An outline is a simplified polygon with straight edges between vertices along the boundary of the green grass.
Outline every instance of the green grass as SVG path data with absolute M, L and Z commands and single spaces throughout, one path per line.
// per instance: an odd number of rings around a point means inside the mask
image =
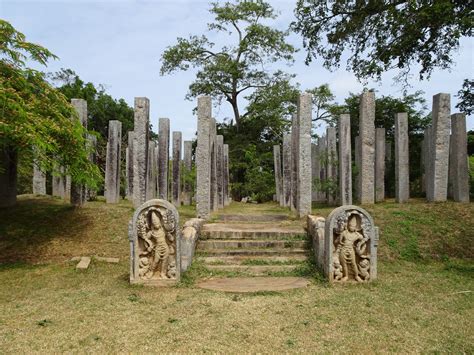
M 474 204 L 437 203 L 429 204 L 417 199 L 403 205 L 390 202 L 366 207 L 381 229 L 379 249 L 378 281 L 367 284 L 328 285 L 316 272 L 314 265 L 304 262 L 297 271 L 313 280 L 308 288 L 284 292 L 262 292 L 243 294 L 213 292 L 196 288 L 196 282 L 214 276 L 198 258 L 175 288 L 155 288 L 128 284 L 129 272 L 127 225 L 133 211 L 130 204 L 108 205 L 101 201 L 90 203 L 83 209 L 76 210 L 59 200 L 24 196 L 14 208 L 0 210 L 0 348 L 0 353 L 43 353 L 68 352 L 81 353 L 210 352 L 228 353 L 247 352 L 365 353 L 398 352 L 473 353 L 474 264 L 473 259 Z M 81 255 L 120 257 L 120 264 L 110 264 L 93 260 L 88 270 L 77 271 L 71 257 Z M 251 206 L 249 213 L 282 211 L 275 204 Z M 195 214 L 191 206 L 180 209 L 181 223 Z M 332 209 L 325 206 L 315 206 L 314 213 L 326 216 Z

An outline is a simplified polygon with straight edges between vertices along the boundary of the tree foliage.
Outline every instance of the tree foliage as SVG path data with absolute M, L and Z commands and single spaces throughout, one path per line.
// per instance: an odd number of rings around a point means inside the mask
M 465 79 L 462 86 L 462 90 L 459 90 L 457 95 L 460 100 L 456 107 L 467 115 L 470 115 L 474 113 L 474 80 Z
M 210 11 L 215 17 L 214 22 L 208 24 L 208 30 L 214 33 L 232 36 L 220 49 L 215 48 L 216 44 L 206 36 L 191 35 L 188 39 L 182 38 L 177 38 L 177 44 L 166 49 L 161 58 L 162 64 L 160 71 L 162 75 L 169 74 L 178 70 L 184 71 L 194 67 L 198 69 L 195 80 L 190 86 L 187 98 L 191 99 L 201 95 L 210 95 L 219 103 L 224 100 L 230 103 L 232 107 L 236 126 L 240 127 L 242 119 L 249 113 L 240 114 L 239 97 L 259 88 L 263 88 L 276 82 L 281 76 L 281 72 L 273 73 L 264 66 L 282 60 L 291 62 L 295 48 L 284 41 L 288 33 L 268 27 L 264 22 L 276 18 L 275 12 L 270 5 L 262 0 L 248 1 L 238 0 L 234 3 L 228 2 L 223 3 L 213 2 Z
M 95 187 L 100 179 L 99 170 L 88 159 L 89 154 L 86 143 L 86 131 L 80 123 L 75 112 L 66 97 L 48 83 L 43 73 L 27 67 L 27 59 L 43 65 L 47 64 L 48 60 L 57 58 L 44 47 L 26 41 L 26 37 L 5 20 L 0 20 L 0 144 L 2 148 L 16 151 L 31 163 L 36 158 L 44 170 L 55 172 L 59 164 L 65 167 L 66 171 L 71 177 L 73 181 Z M 35 158 L 33 154 L 33 147 L 35 147 Z
M 331 69 L 339 67 L 343 54 L 347 49 L 351 53 L 347 61 L 347 69 L 351 71 L 360 79 L 374 78 L 380 79 L 382 73 L 394 67 L 400 70 L 399 79 L 407 79 L 411 66 L 420 64 L 419 79 L 428 78 L 435 68 L 448 69 L 452 64 L 451 53 L 459 47 L 459 39 L 464 36 L 472 36 L 473 15 L 471 2 L 462 0 L 385 0 L 371 1 L 337 0 L 332 1 L 298 0 L 295 11 L 296 21 L 292 23 L 292 28 L 303 36 L 303 44 L 307 51 L 306 63 L 311 62 L 313 58 L 322 57 L 326 68 Z

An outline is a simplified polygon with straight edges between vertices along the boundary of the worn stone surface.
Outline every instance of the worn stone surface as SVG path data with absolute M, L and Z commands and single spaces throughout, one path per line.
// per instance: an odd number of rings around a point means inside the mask
M 311 171 L 311 151 L 312 105 L 312 95 L 309 93 L 301 93 L 298 99 L 297 111 L 298 129 L 298 162 L 297 166 L 298 176 L 297 183 L 298 189 L 297 198 L 298 202 L 297 207 L 297 215 L 300 217 L 307 215 L 311 212 L 311 198 L 312 194 Z
M 385 151 L 386 147 L 385 136 L 385 128 L 376 128 L 375 151 L 375 202 L 383 202 L 385 198 Z
M 407 113 L 399 113 L 395 115 L 395 193 L 396 201 L 400 203 L 407 202 L 409 198 L 409 163 L 408 120 Z
M 215 118 L 212 118 L 211 121 L 210 139 L 211 149 L 211 206 L 211 210 L 216 211 L 218 208 L 217 182 L 217 145 L 216 141 L 217 139 L 216 126 L 216 122 Z
M 467 150 L 467 143 L 466 120 L 465 114 L 461 113 L 456 113 L 451 116 L 452 132 L 452 159 L 451 164 L 454 170 L 452 187 L 453 191 L 453 199 L 458 202 L 470 202 L 469 189 L 469 172 Z
M 181 206 L 181 162 L 182 136 L 182 132 L 173 132 L 172 137 L 173 141 L 172 172 L 172 201 L 175 206 Z
M 148 143 L 147 168 L 146 191 L 146 199 L 147 201 L 151 199 L 157 198 L 158 169 L 157 164 L 158 166 L 158 156 L 156 155 L 157 151 L 156 147 L 157 145 L 155 141 L 150 140 Z
M 314 259 L 319 268 L 322 269 L 324 261 L 324 244 L 325 222 L 325 218 L 319 216 L 307 215 L 307 228 L 308 234 L 312 242 L 313 249 L 314 255 Z
M 327 151 L 327 139 L 325 134 L 318 140 L 318 158 L 320 174 L 319 175 L 319 187 L 317 192 L 318 196 L 318 202 L 327 202 L 326 190 L 322 189 L 322 185 L 326 183 L 327 179 L 327 167 L 325 163 L 326 159 Z
M 324 237 L 325 239 L 323 271 L 329 282 L 339 282 L 354 281 L 361 282 L 372 281 L 377 278 L 377 262 L 378 230 L 368 212 L 357 206 L 349 205 L 339 207 L 332 211 L 325 221 L 325 230 Z
M 427 197 L 428 201 L 446 201 L 447 197 L 448 174 L 449 154 L 450 120 L 450 94 L 441 93 L 433 96 L 432 119 L 432 127 L 429 151 L 430 160 L 429 169 L 430 167 L 429 177 L 429 181 L 427 185 Z
M 38 195 L 46 195 L 46 175 L 41 169 L 39 160 L 36 157 L 33 163 L 33 182 L 32 186 L 33 194 Z M 35 152 L 36 150 L 37 149 L 32 150 Z
M 192 261 L 196 247 L 196 243 L 199 238 L 201 228 L 205 221 L 196 217 L 185 222 L 182 232 L 181 249 L 180 253 L 181 257 L 181 271 L 184 272 L 191 266 Z
M 107 203 L 119 203 L 120 199 L 120 188 L 121 166 L 121 152 L 122 130 L 122 123 L 117 120 L 109 120 L 107 151 L 106 160 L 105 183 L 105 197 Z
M 88 145 L 91 149 L 89 155 L 89 161 L 94 164 L 97 165 L 97 138 L 95 135 L 91 134 L 87 134 L 87 143 Z M 97 199 L 97 190 L 86 187 L 86 200 L 88 201 L 92 201 Z
M 133 180 L 134 174 L 133 169 L 134 163 L 133 165 L 134 157 L 134 151 L 133 147 L 134 141 L 134 132 L 129 130 L 128 135 L 127 158 L 126 162 L 126 166 L 127 172 L 126 171 L 127 181 L 127 191 L 126 195 L 128 200 L 133 201 Z
M 217 204 L 218 208 L 224 208 L 224 137 L 221 135 L 217 135 L 216 138 L 216 182 L 217 190 L 216 188 L 217 198 Z
M 73 206 L 79 207 L 83 205 L 86 201 L 86 189 L 84 185 L 78 184 L 74 182 L 71 182 L 69 177 L 70 194 L 67 190 L 69 189 L 67 181 L 66 184 L 66 196 L 70 196 L 70 201 Z M 87 128 L 87 101 L 82 99 L 71 99 L 71 103 L 74 108 L 83 127 Z
M 167 118 L 160 118 L 159 123 L 158 142 L 159 146 L 158 153 L 159 151 L 158 164 L 158 197 L 161 199 L 168 200 L 169 178 L 169 155 L 170 141 L 169 143 L 170 135 L 170 120 Z
M 296 210 L 297 206 L 297 201 L 298 179 L 298 157 L 299 125 L 297 115 L 293 114 L 292 118 L 291 137 L 291 200 L 290 204 L 291 210 Z
M 304 278 L 296 277 L 257 277 L 259 278 L 251 277 L 234 277 L 232 278 L 218 278 L 205 280 L 198 283 L 198 287 L 205 289 L 223 292 L 245 293 L 248 292 L 277 291 L 281 291 L 305 287 L 309 285 L 309 280 Z
M 283 196 L 283 206 L 290 207 L 291 201 L 291 186 L 292 180 L 291 176 L 292 172 L 291 165 L 292 161 L 291 160 L 292 155 L 291 146 L 292 148 L 291 141 L 291 135 L 288 133 L 284 133 L 283 140 L 283 170 L 282 174 Z
M 115 264 L 120 262 L 120 260 L 119 258 L 111 257 L 107 257 L 95 256 L 94 258 L 98 261 L 110 263 L 115 263 Z
M 192 141 L 184 141 L 184 145 L 183 172 L 184 176 L 187 177 L 192 170 Z M 192 185 L 185 177 L 183 185 L 183 192 L 182 196 L 184 205 L 191 205 L 193 193 L 192 189 Z
M 327 173 L 326 175 L 328 181 L 331 181 L 333 186 L 337 186 L 338 180 L 338 159 L 337 152 L 336 131 L 336 127 L 328 127 L 326 132 L 327 142 L 327 149 L 326 153 L 327 157 L 326 168 Z M 327 202 L 332 205 L 336 203 L 337 195 L 337 189 L 327 192 Z
M 360 136 L 356 136 L 354 142 L 354 159 L 356 170 L 355 183 L 354 187 L 356 199 L 358 199 L 360 194 L 359 192 L 360 186 L 360 177 L 361 173 L 360 172 L 361 163 L 360 152 L 361 154 L 360 147 Z
M 318 158 L 317 148 L 316 144 L 312 143 L 311 146 L 311 166 L 312 196 L 312 201 L 315 202 L 317 201 L 317 190 L 314 186 L 314 182 L 318 177 L 317 163 L 316 162 Z
M 453 187 L 454 173 L 455 175 L 453 160 L 454 162 L 453 153 L 453 143 L 452 139 L 453 137 L 451 133 L 449 143 L 449 156 L 448 169 L 449 167 L 448 176 L 448 180 L 447 197 L 452 199 L 453 197 Z
M 181 238 L 179 226 L 179 216 L 175 207 L 167 201 L 160 199 L 152 199 L 137 208 L 129 225 L 129 237 L 131 254 L 130 263 L 130 282 L 133 284 L 143 284 L 157 286 L 168 286 L 174 284 L 179 281 L 181 272 L 180 249 Z
M 352 174 L 351 151 L 351 141 L 350 118 L 350 114 L 341 114 L 338 121 L 339 141 L 339 196 L 341 205 L 352 205 Z
M 17 150 L 12 147 L 2 145 L 0 148 L 0 207 L 7 207 L 12 206 L 16 204 L 17 184 L 17 173 L 18 157 Z
M 210 167 L 211 163 L 210 154 L 210 147 L 211 109 L 212 104 L 210 96 L 202 96 L 198 98 L 198 128 L 197 133 L 196 164 L 197 179 L 196 180 L 196 209 L 198 218 L 208 219 L 210 216 L 211 207 L 210 203 Z
M 360 146 L 359 151 L 360 160 L 359 177 L 358 181 L 359 185 L 357 190 L 358 194 L 358 199 L 361 204 L 374 204 L 374 195 L 375 181 L 374 177 L 375 169 L 375 127 L 374 123 L 375 119 L 375 95 L 373 91 L 366 91 L 361 95 L 360 100 L 359 126 Z
M 81 257 L 79 262 L 76 266 L 76 269 L 80 270 L 84 270 L 88 268 L 90 264 L 91 260 L 91 258 L 89 257 Z
M 229 146 L 228 144 L 224 144 L 223 149 L 224 147 L 224 203 L 226 206 L 230 204 L 230 185 L 229 164 Z
M 276 197 L 276 201 L 278 201 L 281 205 L 282 193 L 282 176 L 281 155 L 280 146 L 278 145 L 274 145 L 273 147 L 274 167 L 275 185 Z
M 149 117 L 150 107 L 148 98 L 142 97 L 136 97 L 134 104 L 134 121 L 133 164 L 133 205 L 136 208 L 145 202 L 146 198 L 146 183 L 147 169 L 148 153 L 149 131 Z
M 64 199 L 65 197 L 65 176 L 63 175 L 64 171 L 64 167 L 58 167 L 57 170 L 52 177 L 52 196 L 59 197 Z

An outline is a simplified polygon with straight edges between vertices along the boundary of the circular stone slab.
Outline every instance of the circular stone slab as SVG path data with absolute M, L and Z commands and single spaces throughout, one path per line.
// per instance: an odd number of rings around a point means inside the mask
M 309 283 L 308 279 L 297 277 L 246 277 L 244 278 L 237 277 L 233 278 L 215 278 L 204 281 L 198 283 L 198 287 L 205 289 L 217 291 L 243 293 L 247 292 L 270 291 L 281 291 L 298 288 L 306 287 Z

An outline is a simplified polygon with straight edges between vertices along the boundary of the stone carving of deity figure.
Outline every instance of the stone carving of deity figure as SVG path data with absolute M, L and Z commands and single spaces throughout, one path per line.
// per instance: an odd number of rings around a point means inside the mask
M 366 248 L 366 243 L 362 234 L 358 230 L 357 216 L 351 215 L 346 226 L 340 235 L 336 251 L 336 253 L 339 257 L 337 261 L 335 259 L 335 264 L 340 264 L 340 268 L 342 268 L 342 277 L 336 277 L 336 279 L 340 279 L 340 281 L 347 281 L 351 272 L 357 282 L 361 282 L 368 279 L 367 264 L 368 263 L 367 256 L 364 255 Z M 358 260 L 361 265 L 360 268 L 358 264 Z

